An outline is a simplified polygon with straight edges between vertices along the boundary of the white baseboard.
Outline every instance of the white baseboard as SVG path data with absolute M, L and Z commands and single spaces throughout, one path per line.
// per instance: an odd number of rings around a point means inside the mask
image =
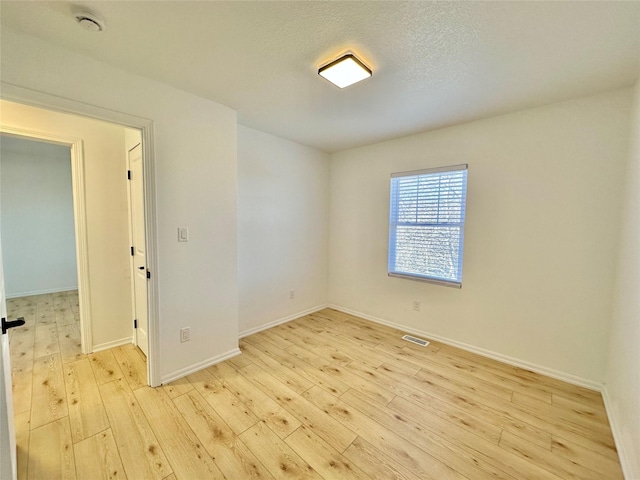
M 123 345 L 130 344 L 134 341 L 132 337 L 126 337 L 124 338 L 96 345 L 95 345 L 89 350 L 93 353 L 105 350 Z
M 245 337 L 259 332 L 288 322 L 309 314 L 314 313 L 325 308 L 327 308 L 328 304 L 323 304 L 311 308 L 267 323 L 247 330 L 245 330 L 239 333 L 239 338 L 243 338 Z
M 65 287 L 50 289 L 40 290 L 36 290 L 16 293 L 6 294 L 7 299 L 31 296 L 38 295 L 48 294 L 78 290 L 78 286 L 68 286 L 70 287 Z
M 387 326 L 416 335 L 421 336 L 489 358 L 551 377 L 579 386 L 598 391 L 602 391 L 602 384 L 598 382 L 522 360 L 469 344 L 421 330 L 412 328 L 336 305 L 329 304 L 328 307 Z
M 608 390 L 605 383 L 601 390 L 607 415 L 614 439 L 624 478 L 628 480 L 634 480 L 632 469 L 627 451 L 624 444 L 620 428 L 620 424 L 616 416 Z
M 241 354 L 240 348 L 234 348 L 234 349 L 219 355 L 210 358 L 184 368 L 180 369 L 168 374 L 164 375 L 160 378 L 160 384 L 166 384 L 195 372 L 229 359 Z

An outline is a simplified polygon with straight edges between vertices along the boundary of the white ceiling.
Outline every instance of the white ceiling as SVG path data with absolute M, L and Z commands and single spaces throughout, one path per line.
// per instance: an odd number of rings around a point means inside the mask
M 449 125 L 630 85 L 640 73 L 640 2 L 428 2 L 414 1 L 288 2 L 138 1 L 46 2 L 0 1 L 2 24 L 144 76 L 149 77 L 235 108 L 242 124 L 330 152 Z M 373 77 L 341 91 L 317 75 L 317 68 L 347 50 L 352 50 L 373 69 Z M 92 33 L 76 25 L 70 9 L 81 4 L 103 17 L 108 27 L 104 33 Z

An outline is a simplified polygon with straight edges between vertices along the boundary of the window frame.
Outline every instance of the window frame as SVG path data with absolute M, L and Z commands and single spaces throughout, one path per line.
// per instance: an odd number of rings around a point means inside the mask
M 468 164 L 460 164 L 456 165 L 446 166 L 410 171 L 392 173 L 390 178 L 389 201 L 389 239 L 387 255 L 388 259 L 387 269 L 389 277 L 394 277 L 403 278 L 456 288 L 462 288 L 462 272 L 464 245 L 464 233 L 466 217 L 466 202 L 467 180 Z M 394 198 L 394 179 L 405 177 L 417 177 L 423 175 L 430 175 L 449 172 L 464 172 L 462 199 L 461 221 L 452 223 L 458 225 L 460 229 L 458 255 L 458 267 L 459 277 L 453 280 L 432 275 L 426 275 L 399 271 L 396 267 L 397 259 L 396 249 L 397 247 L 397 238 L 398 216 L 397 191 Z M 437 227 L 437 223 L 432 225 Z

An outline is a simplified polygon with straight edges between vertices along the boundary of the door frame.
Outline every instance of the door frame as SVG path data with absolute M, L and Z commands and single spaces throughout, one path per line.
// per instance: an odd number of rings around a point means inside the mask
M 159 363 L 159 316 L 157 239 L 156 194 L 154 140 L 154 125 L 152 120 L 60 97 L 2 82 L 0 82 L 0 97 L 5 100 L 49 110 L 91 118 L 141 130 L 143 151 L 144 197 L 146 244 L 147 262 L 148 268 L 152 273 L 147 292 L 149 354 L 147 358 L 147 379 L 150 386 L 160 386 Z M 84 259 L 79 259 L 78 266 L 86 259 L 86 217 L 84 217 L 84 235 L 75 241 L 85 242 Z M 82 160 L 82 141 L 74 148 L 79 153 Z M 86 269 L 81 273 L 88 274 L 88 262 L 86 262 Z M 79 182 L 84 187 L 84 175 Z M 80 194 L 84 200 L 84 188 Z M 68 144 L 69 138 L 61 143 Z M 76 203 L 81 203 L 74 200 L 74 211 Z M 83 281 L 79 277 L 79 284 Z M 83 341 L 85 333 L 83 330 Z

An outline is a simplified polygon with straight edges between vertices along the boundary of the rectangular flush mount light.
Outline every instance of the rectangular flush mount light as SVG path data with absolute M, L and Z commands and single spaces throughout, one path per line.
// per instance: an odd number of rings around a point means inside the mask
M 353 55 L 349 53 L 330 63 L 322 67 L 318 70 L 318 74 L 331 82 L 340 88 L 344 88 L 372 76 L 372 71 Z

